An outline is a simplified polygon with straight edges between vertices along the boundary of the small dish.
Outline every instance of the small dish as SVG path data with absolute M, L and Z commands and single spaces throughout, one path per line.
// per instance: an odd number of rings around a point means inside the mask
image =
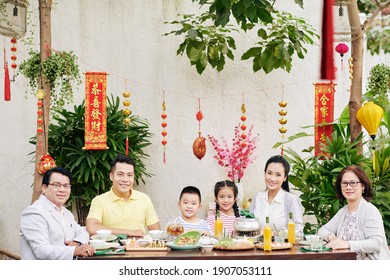
M 116 240 L 118 237 L 115 235 L 112 234 L 104 241 L 108 242 Z M 99 236 L 96 234 L 97 235 L 92 235 L 91 238 L 93 240 L 101 240 Z
M 204 253 L 211 252 L 213 249 L 214 245 L 210 244 L 206 245 L 202 245 L 200 248 L 203 254 Z
M 112 231 L 110 230 L 104 229 L 100 229 L 102 230 L 97 230 L 96 233 L 98 235 L 99 239 L 103 240 L 107 240 L 107 237 L 108 239 L 111 235 Z
M 150 236 L 151 236 L 153 240 L 159 240 L 161 239 L 164 232 L 165 231 L 159 230 L 151 230 L 148 232 Z
M 136 240 L 136 243 L 141 247 L 145 247 L 151 243 L 151 241 L 147 239 L 140 239 Z
M 172 249 L 175 250 L 191 250 L 200 248 L 202 245 L 202 244 L 198 242 L 197 244 L 193 245 L 177 245 L 173 242 L 167 242 L 166 245 Z

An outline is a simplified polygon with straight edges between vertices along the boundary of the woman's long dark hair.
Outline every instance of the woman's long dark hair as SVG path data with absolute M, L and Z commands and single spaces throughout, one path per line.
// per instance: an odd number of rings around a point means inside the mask
M 224 180 L 226 181 L 220 181 L 215 184 L 214 191 L 215 198 L 217 199 L 218 195 L 219 192 L 221 188 L 228 187 L 233 189 L 234 197 L 236 199 L 238 194 L 238 190 L 237 186 L 233 182 L 229 180 Z M 233 207 L 234 213 L 236 217 L 240 217 L 239 208 L 236 201 L 235 202 L 233 205 Z M 220 210 L 220 207 L 218 203 L 216 201 L 216 207 L 215 218 L 217 218 L 217 211 Z
M 268 159 L 265 166 L 264 173 L 266 173 L 268 166 L 271 163 L 280 163 L 283 165 L 286 178 L 286 179 L 282 184 L 282 189 L 288 192 L 290 192 L 289 188 L 288 175 L 290 170 L 290 166 L 288 162 L 283 156 L 279 155 L 275 155 Z

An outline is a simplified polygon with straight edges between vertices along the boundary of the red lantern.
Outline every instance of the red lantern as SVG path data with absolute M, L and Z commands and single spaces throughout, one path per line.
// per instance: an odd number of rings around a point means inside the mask
M 198 111 L 196 114 L 196 119 L 198 122 L 198 135 L 199 135 L 195 140 L 193 144 L 193 152 L 196 157 L 200 160 L 205 156 L 206 152 L 206 142 L 205 144 L 206 138 L 201 136 L 201 122 L 203 119 L 203 114 L 200 108 L 200 97 L 198 100 Z
M 338 44 L 335 48 L 336 52 L 340 54 L 341 60 L 341 70 L 343 70 L 343 60 L 344 54 L 348 52 L 349 51 L 349 47 L 345 44 L 343 43 Z
M 56 164 L 53 158 L 47 153 L 48 154 L 43 155 L 40 159 L 40 161 L 38 165 L 38 172 L 41 174 L 43 174 L 48 170 L 52 168 L 56 167 Z

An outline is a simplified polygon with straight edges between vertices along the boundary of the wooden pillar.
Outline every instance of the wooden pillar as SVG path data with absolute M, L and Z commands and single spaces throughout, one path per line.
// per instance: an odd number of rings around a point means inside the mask
M 362 131 L 362 126 L 358 121 L 356 117 L 357 110 L 361 108 L 362 102 L 362 86 L 363 64 L 363 38 L 364 34 L 360 28 L 356 34 L 352 34 L 351 51 L 352 52 L 353 74 L 349 103 L 350 123 L 351 142 L 355 141 Z M 349 15 L 350 25 L 353 26 L 361 26 L 357 1 L 352 1 L 348 11 Z M 359 153 L 362 154 L 362 141 L 359 144 Z
M 35 164 L 34 183 L 34 187 L 32 197 L 32 203 L 40 197 L 41 191 L 42 175 L 38 171 L 37 167 L 40 161 L 40 158 L 48 152 L 48 130 L 50 118 L 49 119 L 50 105 L 50 91 L 51 87 L 50 83 L 46 80 L 42 73 L 41 74 L 40 81 L 41 89 L 45 92 L 45 96 L 43 100 L 43 109 L 44 113 L 43 118 L 44 122 L 43 125 L 43 132 L 41 135 L 37 134 L 36 143 L 36 155 Z M 40 33 L 40 53 L 41 63 L 47 59 L 51 53 L 51 14 L 52 0 L 38 0 L 39 2 Z

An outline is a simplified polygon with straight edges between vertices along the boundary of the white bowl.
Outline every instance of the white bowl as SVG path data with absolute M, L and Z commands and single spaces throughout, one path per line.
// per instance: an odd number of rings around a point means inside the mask
M 213 249 L 214 245 L 202 245 L 200 249 L 201 249 L 202 253 L 211 252 Z
M 99 239 L 104 240 L 105 240 L 111 235 L 112 231 L 110 230 L 97 230 L 96 233 L 98 235 Z
M 144 247 L 148 246 L 151 242 L 150 240 L 146 239 L 139 239 L 135 242 L 141 247 Z
M 99 239 L 95 239 L 88 241 L 90 242 L 90 246 L 91 244 L 94 248 L 98 248 L 103 246 L 107 243 L 103 240 Z
M 154 240 L 160 240 L 162 238 L 163 232 L 162 230 L 151 230 L 150 229 L 149 234 L 152 238 Z

